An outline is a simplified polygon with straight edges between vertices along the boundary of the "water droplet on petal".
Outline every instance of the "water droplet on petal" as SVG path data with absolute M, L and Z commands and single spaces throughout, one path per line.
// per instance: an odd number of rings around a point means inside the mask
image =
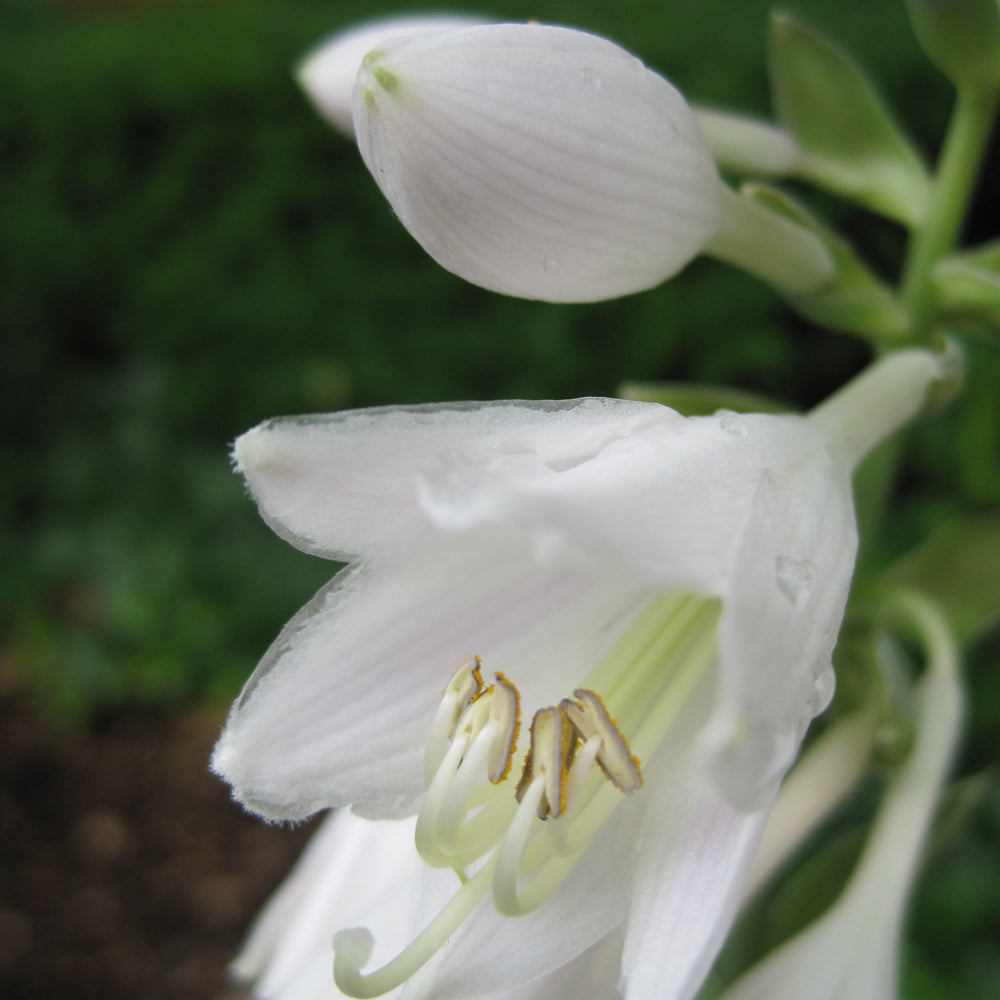
M 776 581 L 779 589 L 794 607 L 799 608 L 806 602 L 814 582 L 816 567 L 810 560 L 798 560 L 788 556 L 779 556 L 776 560 Z
M 722 411 L 720 423 L 721 428 L 726 432 L 737 437 L 745 437 L 747 433 L 747 428 L 745 420 L 738 413 L 731 411 Z
M 596 89 L 601 89 L 603 85 L 602 79 L 598 72 L 589 67 L 582 68 L 582 74 L 585 80 L 589 83 Z
M 550 258 L 545 261 L 543 266 L 545 271 L 549 273 L 557 271 L 561 265 L 558 259 Z

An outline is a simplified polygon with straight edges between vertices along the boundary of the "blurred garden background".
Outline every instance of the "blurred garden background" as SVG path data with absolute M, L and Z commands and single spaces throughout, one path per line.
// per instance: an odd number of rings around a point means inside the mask
M 805 408 L 862 367 L 867 352 L 851 339 L 819 332 L 787 312 L 765 287 L 705 260 L 651 293 L 591 306 L 559 306 L 505 299 L 467 285 L 434 265 L 394 219 L 351 144 L 321 123 L 292 82 L 291 67 L 308 48 L 342 25 L 383 12 L 432 9 L 402 0 L 378 9 L 368 0 L 66 0 L 0 0 L 0 499 L 0 843 L 0 994 L 7 998 L 214 997 L 224 993 L 223 967 L 257 906 L 284 871 L 307 832 L 268 829 L 243 816 L 206 770 L 209 749 L 230 701 L 280 627 L 331 573 L 331 566 L 294 551 L 264 527 L 227 459 L 233 437 L 270 415 L 439 400 L 611 395 L 627 380 L 727 382 Z M 970 656 L 971 717 L 958 771 L 967 778 L 961 827 L 932 854 L 914 911 L 905 978 L 906 997 L 981 1000 L 1000 995 L 1000 801 L 994 768 L 1000 712 L 1000 640 L 986 631 Z M 768 112 L 766 0 L 540 0 L 530 5 L 500 0 L 478 10 L 497 17 L 573 24 L 611 37 L 671 78 L 692 101 Z M 882 566 L 959 512 L 997 513 L 1000 496 L 1000 353 L 969 336 L 970 388 L 955 407 L 913 433 L 892 523 L 865 542 L 867 566 Z M 950 86 L 924 61 L 899 0 L 787 0 L 786 7 L 849 47 L 867 67 L 930 157 L 950 112 Z M 903 242 L 897 227 L 830 201 L 821 205 L 891 277 Z M 994 141 L 967 236 L 970 243 L 996 234 L 1000 212 L 1000 150 Z

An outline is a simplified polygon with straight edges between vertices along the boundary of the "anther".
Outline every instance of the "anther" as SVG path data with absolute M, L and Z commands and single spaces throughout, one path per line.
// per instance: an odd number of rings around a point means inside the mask
M 576 732 L 569 724 L 562 709 L 556 705 L 537 710 L 533 718 L 530 729 L 530 743 L 523 770 L 515 795 L 518 802 L 522 801 L 530 786 L 536 781 L 542 782 L 543 792 L 538 802 L 537 813 L 541 819 L 560 816 L 566 808 L 566 784 L 567 772 L 575 751 L 577 739 Z
M 474 696 L 455 726 L 452 738 L 465 736 L 470 743 L 481 732 L 489 726 L 492 736 L 486 756 L 487 772 L 490 782 L 500 784 L 507 776 L 515 749 L 520 725 L 520 699 L 516 688 L 501 674 L 495 674 L 494 683 Z
M 575 700 L 563 698 L 560 708 L 580 738 L 586 742 L 595 736 L 600 738 L 601 744 L 596 757 L 596 762 L 610 782 L 625 795 L 631 795 L 643 785 L 640 762 L 631 752 L 624 737 L 611 717 L 599 695 L 590 690 L 581 688 L 574 691 Z
M 496 672 L 495 683 L 490 689 L 492 693 L 490 704 L 490 721 L 497 726 L 497 736 L 492 743 L 487 756 L 487 771 L 489 779 L 493 784 L 499 784 L 505 780 L 510 770 L 520 730 L 520 698 L 516 688 L 502 673 Z
M 443 761 L 449 745 L 455 734 L 458 723 L 472 702 L 482 691 L 481 660 L 477 656 L 470 660 L 465 660 L 456 669 L 444 690 L 432 724 L 424 759 L 424 771 L 425 783 L 429 785 Z
M 480 657 L 476 656 L 471 660 L 464 660 L 455 671 L 442 693 L 442 705 L 448 704 L 450 713 L 449 736 L 453 736 L 459 720 L 473 700 L 479 696 L 483 688 Z
M 419 811 L 415 837 L 418 854 L 433 867 L 461 867 L 472 862 L 497 842 L 515 806 L 511 799 L 498 798 L 483 777 L 496 786 L 507 778 L 516 749 L 520 720 L 520 701 L 518 691 L 503 674 L 495 674 L 494 683 L 483 690 L 480 658 L 463 662 L 444 690 L 425 757 L 426 792 Z

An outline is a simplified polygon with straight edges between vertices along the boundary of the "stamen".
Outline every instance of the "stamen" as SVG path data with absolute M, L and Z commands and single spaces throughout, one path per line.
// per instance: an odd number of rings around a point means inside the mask
M 495 676 L 495 683 L 476 695 L 461 716 L 453 732 L 453 739 L 464 734 L 471 740 L 488 727 L 493 735 L 486 757 L 488 778 L 496 785 L 503 781 L 509 771 L 520 725 L 519 696 L 517 690 L 501 673 Z
M 465 753 L 442 800 L 437 823 L 437 837 L 446 853 L 450 853 L 447 845 L 453 842 L 472 804 L 471 800 L 474 792 L 482 785 L 483 771 L 490 752 L 496 741 L 496 727 L 489 721 L 478 733 Z
M 455 733 L 458 722 L 474 699 L 478 697 L 483 687 L 480 658 L 476 656 L 473 660 L 465 660 L 456 669 L 442 693 L 442 698 L 435 715 L 424 756 L 424 773 L 425 785 L 429 785 L 444 759 L 449 744 Z
M 482 690 L 481 664 L 477 656 L 474 663 L 466 661 L 459 667 L 445 691 L 435 721 L 436 737 L 448 732 L 444 752 L 437 751 L 438 767 L 429 778 L 417 823 L 416 840 L 418 851 L 427 863 L 436 867 L 453 867 L 458 871 L 497 843 L 515 805 L 490 807 L 492 795 L 484 794 L 483 774 L 494 784 L 501 784 L 509 772 L 515 751 L 520 722 L 520 701 L 518 691 L 503 674 L 496 674 L 493 685 Z M 484 807 L 472 820 L 480 820 L 466 832 L 466 816 L 478 806 Z M 450 721 L 458 704 L 466 705 L 455 722 Z
M 495 797 L 474 815 L 468 818 L 455 830 L 439 828 L 439 841 L 441 848 L 449 855 L 451 865 L 461 877 L 464 873 L 463 869 L 479 859 L 497 845 L 518 807 L 513 796 L 504 795 Z
M 487 757 L 487 771 L 489 779 L 494 785 L 504 781 L 509 773 L 515 750 L 520 729 L 520 698 L 516 687 L 499 671 L 495 676 L 495 685 L 491 687 L 490 722 L 497 726 L 497 738 L 492 742 Z
M 626 795 L 631 795 L 641 787 L 643 782 L 639 760 L 631 753 L 624 737 L 611 717 L 599 695 L 590 690 L 581 688 L 574 691 L 574 697 L 578 700 L 564 699 L 559 706 L 581 738 L 586 741 L 596 736 L 600 738 L 601 744 L 596 757 L 597 763 L 605 775 L 619 791 Z
M 452 859 L 441 847 L 438 832 L 439 818 L 467 747 L 467 738 L 463 736 L 448 747 L 443 760 L 433 777 L 421 802 L 415 830 L 415 845 L 418 853 L 427 864 L 433 867 L 451 867 Z
M 537 710 L 530 726 L 530 745 L 525 761 L 522 775 L 515 793 L 516 800 L 520 803 L 534 782 L 541 781 L 543 791 L 537 803 L 537 815 L 544 820 L 550 816 L 557 817 L 565 811 L 567 770 L 575 750 L 576 732 L 568 723 L 562 710 L 555 705 Z
M 659 691 L 670 684 L 673 672 L 679 663 L 678 654 L 706 624 L 706 617 L 712 617 L 714 603 L 688 595 L 680 599 L 669 595 L 652 600 L 636 622 L 647 643 L 640 651 L 627 642 L 624 653 L 616 648 L 606 658 L 605 663 L 588 677 L 583 686 L 602 693 L 616 705 L 616 714 L 620 728 L 633 733 Z M 610 667 L 615 667 L 613 674 L 609 676 Z
M 534 911 L 552 896 L 572 870 L 579 858 L 579 850 L 566 857 L 554 855 L 542 838 L 531 838 L 537 823 L 536 817 L 542 814 L 542 803 L 548 796 L 545 779 L 537 776 L 525 790 L 520 806 L 494 856 L 497 860 L 492 882 L 493 905 L 499 914 L 506 917 L 520 917 Z M 520 877 L 530 877 L 530 883 L 522 891 L 518 884 Z
M 598 736 L 594 736 L 585 741 L 577 752 L 568 773 L 566 785 L 566 812 L 561 816 L 550 821 L 546 828 L 549 846 L 554 854 L 563 857 L 571 855 L 579 850 L 579 845 L 571 843 L 569 839 L 569 832 L 584 803 L 585 788 L 591 776 L 601 782 L 601 777 L 591 770 L 602 747 L 602 739 Z

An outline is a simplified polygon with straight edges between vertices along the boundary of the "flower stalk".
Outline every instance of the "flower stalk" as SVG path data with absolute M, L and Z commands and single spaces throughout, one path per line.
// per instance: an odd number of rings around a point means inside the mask
M 946 137 L 925 213 L 911 240 L 902 278 L 902 299 L 910 315 L 913 339 L 925 339 L 932 330 L 932 291 L 931 273 L 935 264 L 954 248 L 965 220 L 1000 99 L 1000 90 L 971 87 L 959 88 L 954 112 Z

